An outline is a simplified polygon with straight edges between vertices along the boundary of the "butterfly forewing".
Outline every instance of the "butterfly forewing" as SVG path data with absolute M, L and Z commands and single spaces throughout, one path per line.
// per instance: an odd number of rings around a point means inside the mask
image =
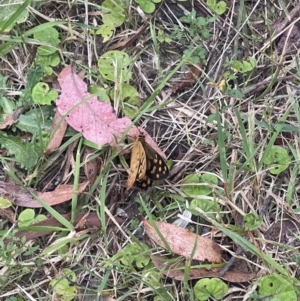
M 140 140 L 138 138 L 134 143 L 132 149 L 132 151 L 130 163 L 130 172 L 126 185 L 127 189 L 130 189 L 136 180 L 140 180 L 144 178 L 146 175 L 146 154 L 143 146 Z

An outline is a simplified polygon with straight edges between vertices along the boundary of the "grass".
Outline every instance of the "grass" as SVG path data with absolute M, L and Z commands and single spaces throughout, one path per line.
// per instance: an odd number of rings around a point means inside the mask
M 225 1 L 226 11 L 219 16 L 215 11 L 220 8 L 208 1 L 165 1 L 154 5 L 154 11 L 145 16 L 135 1 L 105 1 L 100 3 L 84 2 L 66 3 L 27 1 L 0 16 L 0 51 L 1 61 L 0 84 L 0 115 L 2 127 L 0 133 L 1 159 L 0 300 L 10 300 L 262 300 L 299 300 L 299 207 L 299 88 L 300 74 L 297 44 L 298 35 L 297 26 L 289 27 L 296 19 L 280 23 L 290 12 L 294 16 L 299 5 L 294 1 L 273 3 L 262 1 Z M 152 188 L 144 191 L 136 187 L 126 191 L 131 145 L 126 136 L 127 129 L 116 146 L 97 147 L 69 126 L 58 148 L 49 155 L 45 154 L 56 109 L 56 94 L 61 92 L 57 82 L 59 73 L 70 64 L 91 88 L 93 84 L 100 99 L 109 99 L 119 119 L 125 115 L 148 132 L 167 156 L 170 174 L 167 180 L 155 182 Z M 200 262 L 171 253 L 176 242 L 186 249 L 186 237 L 179 236 L 173 241 L 156 225 L 158 221 L 179 224 L 193 232 L 216 242 L 223 250 L 222 263 Z M 116 60 L 117 66 L 104 65 L 103 55 L 116 48 L 129 56 L 129 65 L 125 64 L 126 59 Z M 144 233 L 143 218 L 148 219 L 163 244 L 160 248 Z M 62 203 L 56 194 L 57 186 L 68 184 L 74 189 Z M 51 93 L 33 88 L 40 82 L 47 83 Z M 76 193 L 88 178 L 89 184 L 83 193 Z M 20 106 L 20 112 L 11 123 L 7 123 Z M 47 199 L 44 193 L 48 191 L 54 194 Z M 55 136 L 62 125 L 63 120 L 56 127 Z M 33 206 L 32 199 L 36 200 L 41 206 Z M 198 251 L 194 243 L 191 255 Z M 163 262 L 159 267 L 154 257 Z M 226 270 L 226 262 L 234 263 Z M 133 93 L 124 97 L 128 89 Z

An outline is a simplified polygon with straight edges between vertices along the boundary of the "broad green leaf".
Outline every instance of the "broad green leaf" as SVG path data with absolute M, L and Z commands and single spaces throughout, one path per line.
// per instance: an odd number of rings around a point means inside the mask
M 27 7 L 30 3 L 30 0 L 20 1 L 5 0 L 1 0 L 0 3 L 1 8 L 0 11 L 0 33 L 4 31 L 8 32 L 11 30 L 15 23 L 22 23 L 26 21 L 28 16 L 28 12 Z
M 19 121 L 16 125 L 16 127 L 20 129 L 21 131 L 26 132 L 32 133 L 33 135 L 37 135 L 41 132 L 50 132 L 52 124 L 52 121 L 47 118 L 48 117 L 41 114 L 40 113 L 37 117 L 32 113 L 33 114 L 20 115 L 19 117 Z M 37 118 L 41 118 L 38 121 Z
M 110 97 L 109 97 L 105 88 L 98 86 L 94 84 L 91 84 L 89 87 L 89 93 L 93 94 L 98 96 L 99 101 L 106 102 L 110 102 Z
M 8 150 L 8 154 L 9 156 L 13 155 L 14 156 L 16 161 L 20 163 L 21 167 L 23 167 L 29 170 L 35 166 L 37 162 L 39 157 L 36 151 L 35 146 L 33 143 L 24 143 L 20 137 L 8 136 L 1 135 L 0 138 L 0 144 L 2 148 L 6 148 Z
M 297 295 L 294 286 L 287 277 L 282 276 L 278 274 L 272 274 L 274 275 L 269 275 L 264 277 L 260 279 L 259 284 L 259 294 L 263 296 L 269 300 L 276 301 L 283 301 L 281 300 L 290 301 L 296 301 L 297 299 Z
M 105 0 L 102 4 L 102 9 L 104 14 L 102 20 L 103 24 L 105 24 L 113 28 L 115 28 L 123 24 L 125 20 L 126 16 L 125 15 L 125 9 L 128 9 L 124 7 L 124 1 L 122 0 Z

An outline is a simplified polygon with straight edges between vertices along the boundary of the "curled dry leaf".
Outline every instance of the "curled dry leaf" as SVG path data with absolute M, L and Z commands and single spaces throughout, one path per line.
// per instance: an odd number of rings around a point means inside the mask
M 49 192 L 39 192 L 32 190 L 30 190 L 49 205 L 53 206 L 67 201 L 71 199 L 74 192 L 74 185 L 61 185 L 53 191 Z M 18 194 L 14 194 L 15 198 L 13 202 L 15 205 L 24 207 L 33 208 L 40 208 L 43 206 L 39 202 L 32 197 L 30 193 L 15 184 L 14 185 L 18 192 Z M 82 193 L 90 182 L 86 181 L 79 185 L 79 189 L 75 193 Z
M 213 263 L 220 263 L 222 260 L 221 256 L 222 250 L 218 244 L 211 240 L 207 238 L 198 235 L 187 230 L 174 225 L 162 222 L 155 222 L 155 224 L 158 229 L 160 233 L 168 244 L 172 252 L 179 255 L 183 256 L 190 259 L 193 253 L 193 259 L 201 261 L 207 261 Z M 148 236 L 158 245 L 165 248 L 166 247 L 156 230 L 149 221 L 144 219 L 144 224 L 145 230 Z
M 57 150 L 60 145 L 64 137 L 65 132 L 67 128 L 67 123 L 62 117 L 61 115 L 57 110 L 56 113 L 54 117 L 51 131 L 50 140 L 50 141 L 45 152 L 46 155 L 53 153 L 56 149 Z
M 86 147 L 85 146 L 83 158 L 84 166 L 84 172 L 89 182 L 89 186 L 93 184 L 101 169 L 103 165 L 103 161 L 101 157 L 98 157 L 91 160 L 90 157 L 91 156 L 94 154 L 94 150 L 92 148 Z
M 236 283 L 239 282 L 246 282 L 251 280 L 255 278 L 256 274 L 254 273 L 247 273 L 239 271 L 228 271 L 224 276 L 220 277 L 219 273 L 222 268 L 213 268 L 209 269 L 203 268 L 194 268 L 191 266 L 189 270 L 189 280 L 195 279 L 199 279 L 209 277 L 216 277 L 221 278 L 228 281 Z M 170 278 L 177 280 L 182 281 L 184 280 L 186 271 L 185 269 L 185 265 L 183 262 L 179 262 L 170 264 L 166 258 L 162 256 L 157 255 L 151 256 L 151 260 L 157 269 Z
M 178 90 L 191 86 L 196 83 L 201 74 L 202 63 L 199 63 L 199 66 L 193 66 L 187 74 L 185 78 L 178 84 L 172 88 L 172 94 L 175 94 Z
M 20 107 L 13 112 L 7 116 L 6 117 L 4 121 L 0 125 L 0 129 L 5 129 L 9 127 L 17 122 L 20 114 L 22 113 L 23 109 L 23 107 Z
M 97 214 L 98 213 L 91 212 L 87 214 L 85 213 L 79 213 L 76 219 L 72 225 L 76 226 L 76 232 L 83 231 L 90 228 L 91 232 L 97 230 L 101 228 L 101 223 Z M 35 231 L 21 230 L 16 233 L 16 237 L 25 237 L 27 241 L 52 233 L 56 230 L 50 231 Z M 53 217 L 51 217 L 30 226 L 39 227 L 43 228 L 44 226 L 56 228 L 54 227 L 64 227 L 58 220 Z M 71 220 L 71 214 L 64 214 L 63 217 L 69 221 Z M 81 221 L 84 217 L 84 223 L 81 223 Z M 5 243 L 9 243 L 9 240 L 6 240 Z
M 0 208 L 0 217 L 8 220 L 12 223 L 14 223 L 16 219 L 15 220 L 15 215 L 14 211 L 10 208 Z

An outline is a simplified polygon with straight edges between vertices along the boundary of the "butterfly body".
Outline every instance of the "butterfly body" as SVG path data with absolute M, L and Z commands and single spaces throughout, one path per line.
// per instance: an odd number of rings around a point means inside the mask
M 127 190 L 130 189 L 135 182 L 139 186 L 144 189 L 147 189 L 152 183 L 152 181 L 159 180 L 167 178 L 169 171 L 167 166 L 163 158 L 145 141 L 145 137 L 141 134 L 133 143 L 131 158 L 130 163 L 130 173 L 126 184 Z

